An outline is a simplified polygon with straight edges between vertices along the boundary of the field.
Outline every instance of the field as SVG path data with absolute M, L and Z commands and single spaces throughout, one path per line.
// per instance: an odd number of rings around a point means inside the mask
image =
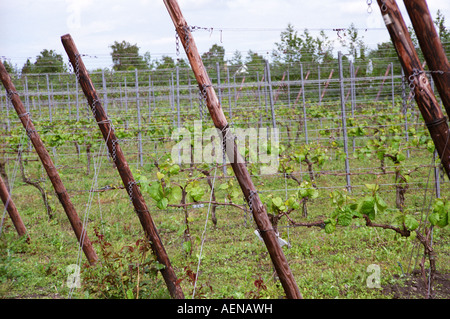
M 267 174 L 262 169 L 265 165 L 252 157 L 255 144 L 240 142 L 255 185 L 281 237 L 289 243 L 283 249 L 303 297 L 310 299 L 347 298 L 428 298 L 445 299 L 449 297 L 449 227 L 432 226 L 432 246 L 436 254 L 436 270 L 432 290 L 428 288 L 429 258 L 421 265 L 424 249 L 417 237 L 430 227 L 429 216 L 435 214 L 439 196 L 445 204 L 449 185 L 434 155 L 434 146 L 414 101 L 410 99 L 408 82 L 395 72 L 386 76 L 356 77 L 347 61 L 343 65 L 329 65 L 318 70 L 272 70 L 271 82 L 264 79 L 264 65 L 256 65 L 251 73 L 230 75 L 226 69 L 209 71 L 225 114 L 235 131 L 262 128 L 255 143 L 276 159 L 275 170 Z M 4 92 L 0 95 L 2 126 L 2 161 L 13 199 L 28 230 L 30 244 L 19 238 L 7 214 L 3 215 L 0 242 L 0 297 L 5 298 L 170 298 L 168 292 L 151 251 L 143 239 L 143 231 L 129 198 L 73 73 L 12 78 L 17 90 L 50 154 L 101 261 L 97 266 L 89 266 L 78 245 L 70 224 L 37 156 Z M 267 249 L 254 233 L 255 224 L 229 164 L 224 166 L 219 153 L 217 162 L 179 162 L 176 156 L 177 132 L 192 133 L 197 129 L 204 134 L 203 146 L 214 145 L 206 133 L 213 126 L 190 69 L 176 69 L 163 71 L 93 72 L 91 76 L 130 166 L 144 196 L 161 238 L 187 298 L 284 298 L 284 291 L 275 274 Z M 389 225 L 408 233 L 406 237 L 387 227 L 369 227 L 363 211 L 378 225 Z M 261 141 L 275 128 L 279 129 L 278 144 L 272 139 L 264 146 Z M 80 268 L 79 286 L 68 282 Z M 373 211 L 364 211 L 364 201 L 377 208 Z M 383 61 L 392 70 L 399 70 L 395 62 Z M 343 80 L 338 77 L 338 67 L 345 69 Z M 40 186 L 47 198 L 46 203 L 36 185 Z

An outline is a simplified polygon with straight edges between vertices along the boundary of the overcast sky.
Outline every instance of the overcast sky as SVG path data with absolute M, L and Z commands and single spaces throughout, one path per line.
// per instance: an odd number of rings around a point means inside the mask
M 92 56 L 83 58 L 88 69 L 112 66 L 109 46 L 116 41 L 127 41 L 138 46 L 142 55 L 149 51 L 153 59 L 159 59 L 163 55 L 176 56 L 174 26 L 164 5 L 163 0 L 25 0 L 0 0 L 0 56 L 21 68 L 28 57 L 33 63 L 38 54 L 44 49 L 54 50 L 62 55 L 67 64 L 68 59 L 59 38 L 66 33 L 71 34 L 80 52 Z M 372 1 L 373 12 L 369 15 L 367 0 L 178 0 L 185 19 L 189 25 L 209 28 L 213 28 L 212 32 L 200 30 L 193 33 L 196 43 L 201 53 L 207 51 L 214 43 L 224 46 L 228 59 L 237 50 L 243 52 L 243 57 L 250 50 L 268 57 L 280 38 L 280 34 L 290 22 L 301 34 L 306 27 L 311 32 L 324 29 L 331 39 L 337 39 L 338 33 L 332 29 L 347 28 L 353 22 L 369 47 L 389 39 L 376 0 Z M 428 0 L 428 5 L 434 19 L 439 8 L 446 18 L 446 25 L 450 28 L 450 0 Z M 407 25 L 410 22 L 402 1 L 397 1 Z M 339 50 L 336 42 L 335 51 Z M 182 51 L 181 57 L 185 57 Z

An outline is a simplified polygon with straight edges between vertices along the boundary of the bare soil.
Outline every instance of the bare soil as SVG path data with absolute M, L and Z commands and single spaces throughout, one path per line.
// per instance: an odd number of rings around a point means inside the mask
M 386 286 L 383 287 L 383 293 L 391 295 L 393 299 L 428 299 L 428 284 L 424 282 L 422 275 L 419 271 L 414 271 L 411 275 L 407 275 L 404 279 L 404 282 Z M 436 273 L 434 280 L 433 289 L 431 296 L 431 299 L 450 299 L 450 274 L 446 274 Z

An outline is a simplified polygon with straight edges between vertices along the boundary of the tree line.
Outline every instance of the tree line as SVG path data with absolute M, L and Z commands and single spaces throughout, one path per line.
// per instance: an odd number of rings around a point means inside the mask
M 316 78 L 315 71 L 319 67 L 335 62 L 337 58 L 333 51 L 337 40 L 331 40 L 323 30 L 314 36 L 307 28 L 300 34 L 295 28 L 293 24 L 289 23 L 284 31 L 280 32 L 280 40 L 274 44 L 275 48 L 271 52 L 271 66 L 275 70 L 271 72 L 276 78 L 284 70 L 297 70 L 300 63 L 312 71 L 310 79 Z M 397 55 L 391 41 L 379 43 L 375 49 L 371 49 L 365 44 L 363 36 L 353 23 L 348 28 L 335 30 L 338 34 L 337 44 L 344 48 L 344 61 L 349 60 L 356 64 L 366 66 L 359 71 L 358 76 L 371 75 L 376 76 L 383 75 L 386 69 L 386 61 L 397 61 Z M 113 65 L 111 71 L 144 70 L 159 70 L 179 68 L 189 68 L 188 62 L 184 59 L 164 55 L 158 59 L 152 59 L 150 52 L 140 53 L 138 45 L 124 40 L 120 42 L 116 41 L 109 46 Z M 206 68 L 211 72 L 215 72 L 217 65 L 222 69 L 228 69 L 231 74 L 248 74 L 252 76 L 258 72 L 263 76 L 265 57 L 251 50 L 244 57 L 241 51 L 235 51 L 230 59 L 225 59 L 225 47 L 214 43 L 207 52 L 203 53 L 202 58 Z M 69 71 L 69 67 L 64 61 L 62 55 L 53 50 L 43 49 L 37 57 L 33 64 L 29 58 L 21 68 L 13 65 L 5 58 L 3 62 L 9 74 L 62 73 Z M 438 10 L 434 22 L 444 48 L 450 46 L 450 30 L 446 28 L 444 15 Z M 412 26 L 408 27 L 411 35 L 420 57 L 421 53 Z M 399 63 L 393 71 L 397 74 L 401 73 Z

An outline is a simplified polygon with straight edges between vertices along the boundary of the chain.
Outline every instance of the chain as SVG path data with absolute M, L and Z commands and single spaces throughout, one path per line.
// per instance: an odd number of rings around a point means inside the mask
M 369 14 L 373 12 L 372 3 L 374 1 L 370 0 L 367 0 L 366 2 L 368 6 L 367 11 Z M 382 3 L 381 8 L 382 12 L 385 12 L 387 10 L 387 6 L 386 5 L 385 0 L 381 0 Z
M 367 4 L 368 6 L 367 11 L 369 14 L 373 12 L 373 8 L 371 6 L 372 4 L 372 0 L 367 0 Z
M 212 85 L 204 84 L 203 84 L 200 91 L 199 92 L 199 106 L 201 119 L 203 119 L 204 111 L 205 107 L 204 102 L 206 100 L 207 96 L 207 89 L 208 87 L 212 87 Z
M 222 136 L 222 148 L 223 154 L 226 154 L 227 145 L 227 141 L 230 140 L 234 140 L 235 138 L 235 137 L 232 133 L 230 128 L 228 124 L 226 126 L 222 128 L 221 132 Z
M 178 33 L 179 32 L 175 31 L 176 47 L 176 54 L 178 57 L 180 53 L 179 48 L 179 38 Z
M 189 36 L 189 32 L 191 32 L 194 30 L 189 26 L 183 26 L 184 37 L 185 41 L 186 53 L 190 52 L 189 51 L 189 44 L 190 43 Z M 178 57 L 180 53 L 179 36 L 177 30 L 175 35 L 176 39 L 176 54 Z
M 79 54 L 75 54 L 75 74 L 78 81 L 79 79 L 80 74 L 79 63 L 79 58 L 83 56 L 86 56 L 92 58 L 97 58 L 97 56 L 93 56 L 86 54 L 81 54 L 77 53 Z M 69 66 L 71 65 L 69 62 Z
M 31 138 L 31 134 L 33 134 L 37 132 L 36 130 L 32 130 L 29 128 L 29 124 L 31 120 L 31 114 L 28 112 L 26 112 L 17 116 L 20 118 L 27 116 L 29 116 L 28 117 L 25 129 L 28 137 Z
M 91 106 L 94 118 L 96 118 L 96 106 L 95 106 L 99 101 L 98 99 L 94 99 L 92 102 Z
M 15 95 L 19 96 L 18 92 L 16 91 L 7 91 L 7 97 L 11 102 L 12 104 L 12 96 Z
M 111 156 L 112 156 L 114 162 L 116 162 L 116 146 L 119 142 L 119 140 L 117 139 L 113 140 L 111 140 L 112 146 L 112 152 Z
M 257 196 L 257 191 L 250 190 L 249 197 L 248 196 L 248 201 L 250 213 L 253 213 L 253 199 L 256 194 Z
M 205 30 L 210 31 L 210 33 L 214 32 L 212 27 L 208 28 L 206 27 L 192 26 L 187 25 L 182 27 L 183 28 L 184 36 L 185 41 L 186 53 L 189 53 L 189 49 L 190 43 L 189 33 L 191 33 L 197 30 Z M 176 42 L 176 55 L 179 56 L 180 52 L 179 47 L 180 49 L 179 40 L 179 36 L 177 30 L 175 34 Z
M 135 181 L 129 181 L 127 187 L 128 193 L 130 200 L 131 201 L 132 201 L 134 197 L 133 194 L 133 186 L 137 184 L 137 182 Z
M 415 96 L 415 91 L 414 93 L 415 87 L 415 81 L 417 76 L 424 73 L 424 71 L 423 70 L 419 70 L 415 68 L 413 68 L 413 71 L 411 75 L 410 74 L 408 78 L 409 84 L 409 86 L 411 94 L 411 101 Z
M 80 72 L 79 67 L 79 59 L 81 56 L 81 54 L 75 54 L 75 74 L 78 81 L 79 81 L 80 77 L 79 70 Z

